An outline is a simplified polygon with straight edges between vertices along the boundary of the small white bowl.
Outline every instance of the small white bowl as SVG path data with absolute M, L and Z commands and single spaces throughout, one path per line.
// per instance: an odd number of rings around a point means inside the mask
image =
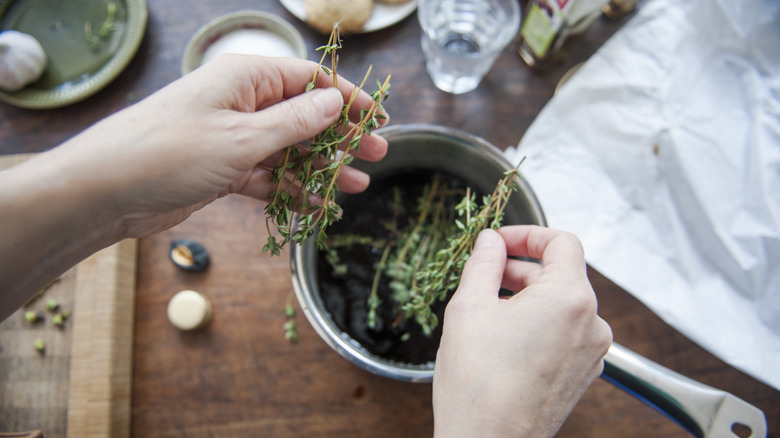
M 237 11 L 217 18 L 202 26 L 189 41 L 184 52 L 181 69 L 183 75 L 190 72 L 219 54 L 227 53 L 254 54 L 268 56 L 286 56 L 307 59 L 307 48 L 302 36 L 290 23 L 272 14 L 258 11 Z

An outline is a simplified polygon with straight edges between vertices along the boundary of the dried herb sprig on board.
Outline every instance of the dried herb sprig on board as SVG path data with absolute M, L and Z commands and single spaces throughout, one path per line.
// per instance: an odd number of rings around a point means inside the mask
M 350 126 L 349 112 L 359 93 L 363 88 L 371 72 L 370 66 L 360 85 L 354 88 L 339 117 L 333 124 L 314 137 L 307 149 L 294 144 L 283 151 L 283 157 L 272 171 L 272 182 L 278 184 L 265 209 L 269 239 L 262 250 L 277 256 L 288 241 L 301 243 L 316 233 L 316 243 L 319 248 L 324 248 L 327 228 L 340 217 L 342 210 L 335 200 L 337 189 L 336 182 L 344 165 L 350 164 L 353 159 L 352 153 L 358 151 L 361 138 L 380 126 L 379 119 L 384 119 L 382 103 L 390 87 L 390 75 L 382 82 L 377 80 L 377 90 L 371 93 L 372 106 L 360 110 L 360 119 Z M 334 27 L 327 45 L 318 48 L 323 54 L 311 81 L 306 88 L 307 92 L 313 90 L 320 72 L 332 76 L 333 87 L 338 87 L 337 63 L 341 41 L 338 28 Z M 321 205 L 309 205 L 307 196 L 311 193 L 321 197 Z M 295 210 L 304 212 L 300 215 L 297 231 L 292 232 Z M 290 174 L 296 184 L 286 184 L 285 179 Z M 330 69 L 323 64 L 330 55 Z M 279 232 L 280 240 L 272 232 L 272 226 Z

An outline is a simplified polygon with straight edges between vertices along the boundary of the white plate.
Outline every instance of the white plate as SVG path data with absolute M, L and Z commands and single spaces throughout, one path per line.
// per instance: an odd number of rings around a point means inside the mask
M 411 14 L 416 8 L 417 4 L 417 0 L 410 0 L 408 2 L 396 5 L 383 4 L 376 2 L 371 16 L 364 26 L 362 33 L 370 32 L 382 29 L 390 26 L 402 20 Z M 306 22 L 306 13 L 303 0 L 280 0 L 281 4 L 291 13 L 299 19 Z

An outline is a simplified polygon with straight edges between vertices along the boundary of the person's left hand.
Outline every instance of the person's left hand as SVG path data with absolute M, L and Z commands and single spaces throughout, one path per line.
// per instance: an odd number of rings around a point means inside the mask
M 230 193 L 237 193 L 265 200 L 276 186 L 270 182 L 270 171 L 277 162 L 283 148 L 309 139 L 330 125 L 340 113 L 342 105 L 354 89 L 354 85 L 340 77 L 338 91 L 331 88 L 331 76 L 319 72 L 316 90 L 304 93 L 306 85 L 312 78 L 317 65 L 313 62 L 291 59 L 228 55 L 214 60 L 137 104 L 106 119 L 65 144 L 60 153 L 75 154 L 73 173 L 86 172 L 90 180 L 101 185 L 105 201 L 102 207 L 116 210 L 115 233 L 117 238 L 143 236 L 169 228 L 215 199 Z M 387 144 L 379 135 L 363 136 L 357 158 L 375 161 L 386 154 Z M 364 190 L 368 184 L 368 176 L 351 168 L 344 168 L 338 180 L 339 190 L 352 193 Z M 352 106 L 351 120 L 356 120 L 360 109 L 371 105 L 371 96 L 362 91 Z

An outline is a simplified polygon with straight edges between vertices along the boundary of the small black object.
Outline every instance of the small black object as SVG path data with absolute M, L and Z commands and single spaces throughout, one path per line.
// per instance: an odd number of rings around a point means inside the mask
M 205 247 L 199 243 L 188 239 L 179 239 L 171 242 L 169 248 L 169 258 L 175 265 L 182 269 L 190 271 L 203 271 L 210 265 L 210 257 Z

